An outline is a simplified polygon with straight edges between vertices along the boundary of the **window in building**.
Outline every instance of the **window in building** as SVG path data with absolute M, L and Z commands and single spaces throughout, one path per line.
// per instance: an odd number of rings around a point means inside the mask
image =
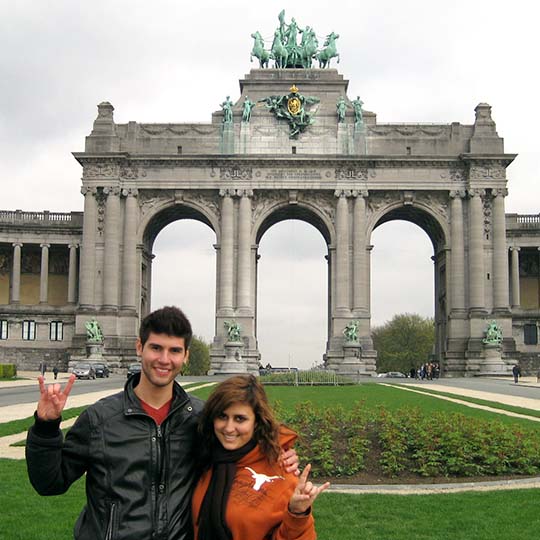
M 36 326 L 35 321 L 28 320 L 24 320 L 26 321 L 23 321 L 22 330 L 22 339 L 25 340 L 35 340 L 35 334 Z
M 52 321 L 50 324 L 50 340 L 53 341 L 62 341 L 63 339 L 63 322 L 61 321 Z
M 8 321 L 6 320 L 0 320 L 0 340 L 7 340 L 8 338 Z
M 536 324 L 524 324 L 524 344 L 529 345 L 534 345 L 538 344 L 538 332 Z

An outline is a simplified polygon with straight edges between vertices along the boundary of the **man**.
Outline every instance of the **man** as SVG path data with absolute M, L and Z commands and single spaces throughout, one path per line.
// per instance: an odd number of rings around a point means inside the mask
M 520 376 L 521 376 L 521 370 L 519 365 L 517 364 L 515 364 L 512 369 L 512 371 L 514 379 L 514 383 L 517 384 Z
M 141 360 L 141 372 L 127 381 L 124 391 L 99 401 L 85 410 L 68 433 L 64 441 L 59 429 L 61 414 L 75 379 L 73 374 L 63 390 L 58 383 L 45 387 L 43 377 L 39 377 L 40 397 L 35 415 L 35 425 L 28 431 L 26 455 L 29 478 L 36 491 L 43 495 L 56 495 L 66 492 L 70 485 L 85 473 L 87 502 L 75 525 L 73 537 L 77 540 L 94 540 L 100 538 L 120 540 L 150 539 L 169 540 L 192 539 L 191 496 L 195 476 L 196 434 L 198 415 L 202 408 L 202 401 L 187 394 L 174 379 L 189 358 L 189 349 L 192 333 L 190 322 L 179 308 L 165 307 L 150 314 L 142 321 L 136 345 L 137 354 Z M 296 458 L 289 455 L 287 461 L 297 468 Z

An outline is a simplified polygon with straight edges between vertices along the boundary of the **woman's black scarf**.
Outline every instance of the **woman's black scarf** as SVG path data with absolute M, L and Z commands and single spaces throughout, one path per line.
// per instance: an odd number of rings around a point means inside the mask
M 242 447 L 233 451 L 226 450 L 217 442 L 212 452 L 212 458 L 213 470 L 211 480 L 201 505 L 198 520 L 199 527 L 197 540 L 232 540 L 232 534 L 227 526 L 225 517 L 228 498 L 236 472 L 236 465 L 238 461 L 256 447 L 257 443 L 253 439 Z

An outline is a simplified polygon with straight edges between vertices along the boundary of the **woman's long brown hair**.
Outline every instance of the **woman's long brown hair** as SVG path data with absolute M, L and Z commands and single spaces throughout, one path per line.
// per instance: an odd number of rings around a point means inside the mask
M 252 407 L 255 415 L 255 422 L 254 439 L 260 446 L 263 455 L 272 463 L 277 462 L 280 452 L 280 448 L 278 436 L 279 432 L 279 425 L 270 406 L 263 385 L 252 375 L 237 375 L 229 378 L 219 384 L 212 393 L 206 402 L 199 421 L 199 433 L 201 437 L 200 460 L 201 466 L 206 469 L 210 464 L 212 450 L 217 442 L 214 432 L 214 419 L 221 414 L 232 405 L 237 403 L 246 404 Z

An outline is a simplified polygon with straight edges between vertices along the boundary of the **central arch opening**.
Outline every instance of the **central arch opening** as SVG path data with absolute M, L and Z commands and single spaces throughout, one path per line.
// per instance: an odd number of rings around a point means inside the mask
M 151 280 L 151 311 L 166 305 L 175 305 L 181 308 L 191 321 L 194 334 L 202 338 L 206 343 L 211 343 L 215 332 L 216 268 L 216 254 L 213 246 L 216 241 L 215 233 L 209 226 L 195 219 L 180 219 L 165 226 L 158 232 L 152 247 Z
M 402 351 L 408 350 L 408 365 L 400 366 L 403 372 L 432 361 L 442 364 L 446 347 L 447 301 L 447 286 L 445 236 L 440 220 L 426 209 L 408 205 L 395 207 L 379 218 L 372 233 L 370 242 L 373 246 L 371 261 L 372 289 L 371 322 L 372 328 L 379 328 L 390 321 L 397 315 L 418 315 L 424 319 L 434 319 L 435 333 L 434 341 L 426 337 L 417 355 L 413 354 L 414 344 L 403 345 Z M 408 317 L 394 323 L 400 325 L 406 320 L 413 324 L 414 317 Z M 418 321 L 418 330 L 427 323 Z
M 326 347 L 328 316 L 328 271 L 326 258 L 328 251 L 325 240 L 315 226 L 300 220 L 287 218 L 286 220 L 272 223 L 259 240 L 258 287 L 257 310 L 257 333 L 261 362 L 265 367 L 269 362 L 272 367 L 297 367 L 301 369 L 308 369 L 320 364 Z

